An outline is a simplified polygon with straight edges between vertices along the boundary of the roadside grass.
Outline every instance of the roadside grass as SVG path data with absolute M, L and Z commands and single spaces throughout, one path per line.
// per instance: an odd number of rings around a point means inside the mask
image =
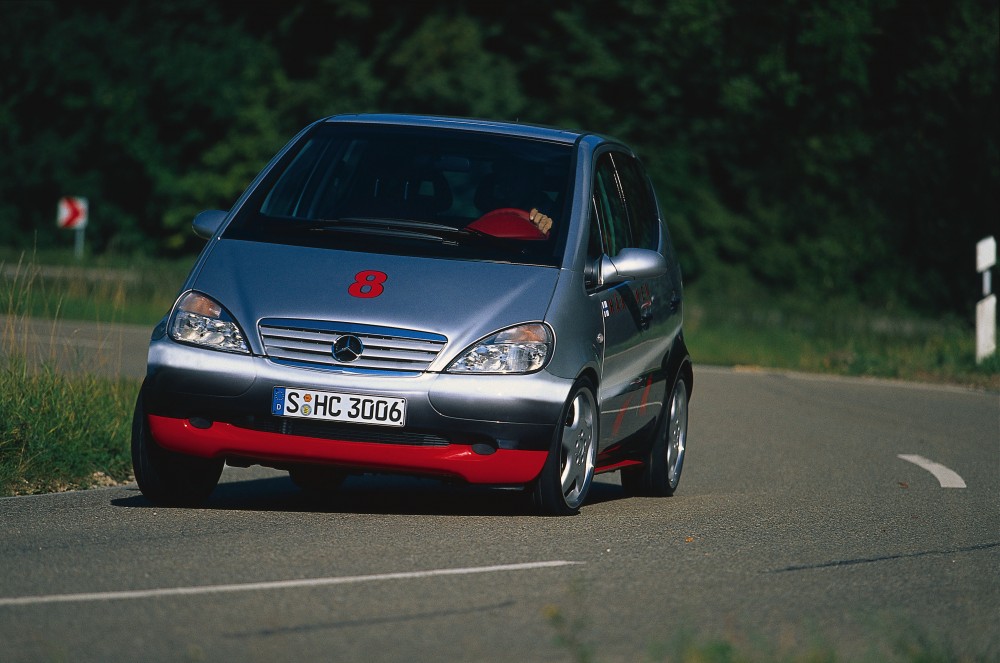
M 931 320 L 903 312 L 878 311 L 846 301 L 805 302 L 793 300 L 767 300 L 753 296 L 717 297 L 695 287 L 685 292 L 685 338 L 695 363 L 794 370 L 808 372 L 962 385 L 1000 391 L 1000 353 L 977 365 L 975 361 L 974 323 L 953 317 Z
M 28 367 L 18 358 L 5 355 L 0 368 L 0 496 L 52 492 L 128 482 L 131 476 L 129 445 L 132 406 L 139 386 L 135 380 L 114 380 L 85 375 L 69 375 L 58 373 L 49 366 Z
M 29 254 L 0 249 L 0 310 L 9 315 L 95 321 L 110 323 L 155 324 L 170 308 L 195 257 L 173 260 L 150 259 L 140 256 L 131 258 L 115 257 L 86 258 L 77 262 L 70 253 L 55 251 Z
M 0 496 L 42 493 L 129 482 L 131 475 L 129 444 L 132 408 L 139 384 L 136 380 L 99 377 L 108 373 L 107 355 L 79 350 L 69 358 L 51 341 L 49 350 L 30 354 L 27 333 L 37 333 L 38 326 L 26 324 L 34 317 L 57 319 L 75 314 L 88 319 L 114 323 L 130 320 L 123 312 L 130 298 L 140 298 L 141 292 L 130 293 L 113 279 L 69 286 L 43 274 L 44 269 L 23 256 L 12 266 L 0 261 L 0 313 L 5 314 L 0 325 Z M 60 369 L 73 365 L 71 373 Z M 164 306 L 157 318 L 170 306 Z

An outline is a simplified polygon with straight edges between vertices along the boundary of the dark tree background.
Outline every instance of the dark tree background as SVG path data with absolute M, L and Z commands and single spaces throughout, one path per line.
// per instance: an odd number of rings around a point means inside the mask
M 157 2 L 0 2 L 0 243 L 16 249 L 70 244 L 67 233 L 54 228 L 55 202 L 61 194 L 87 196 L 92 209 L 87 241 L 97 251 L 150 255 L 187 253 L 200 247 L 188 224 L 201 208 L 229 207 L 271 155 L 304 125 L 329 113 L 379 111 L 477 116 L 580 128 L 616 135 L 632 144 L 649 167 L 683 260 L 686 279 L 731 295 L 752 292 L 843 298 L 877 306 L 900 306 L 928 313 L 967 312 L 978 295 L 973 244 L 1000 226 L 997 69 L 1000 9 L 996 0 L 856 0 L 744 2 L 740 0 L 593 0 L 495 3 L 326 0 L 264 4 L 182 0 Z

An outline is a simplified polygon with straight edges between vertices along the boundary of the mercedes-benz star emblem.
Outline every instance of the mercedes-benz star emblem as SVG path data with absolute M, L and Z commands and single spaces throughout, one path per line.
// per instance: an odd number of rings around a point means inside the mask
M 361 340 L 357 336 L 351 335 L 345 335 L 339 337 L 332 346 L 332 354 L 335 359 L 342 363 L 347 363 L 355 361 L 360 357 L 364 350 L 364 346 Z

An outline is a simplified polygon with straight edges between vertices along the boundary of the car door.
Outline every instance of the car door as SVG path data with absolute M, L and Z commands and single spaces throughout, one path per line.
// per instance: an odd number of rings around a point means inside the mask
M 662 378 L 659 370 L 663 356 L 647 336 L 653 300 L 653 287 L 649 280 L 636 280 L 607 286 L 593 284 L 590 296 L 599 299 L 604 320 L 604 352 L 602 378 L 598 397 L 601 404 L 601 451 L 653 425 L 662 399 Z M 624 163 L 628 155 L 616 152 L 605 152 L 597 158 L 593 176 L 592 222 L 591 253 L 601 252 L 614 258 L 622 249 L 648 244 L 650 231 L 640 223 L 631 223 L 630 211 L 616 161 Z M 593 228 L 599 230 L 599 240 L 593 232 Z

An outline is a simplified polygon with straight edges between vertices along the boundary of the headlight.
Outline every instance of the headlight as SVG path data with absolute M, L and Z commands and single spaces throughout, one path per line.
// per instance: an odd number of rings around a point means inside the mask
M 189 291 L 178 300 L 169 328 L 169 335 L 175 341 L 192 344 L 229 352 L 249 353 L 249 349 L 239 328 L 231 316 L 219 303 L 203 294 Z
M 532 323 L 506 329 L 478 342 L 465 351 L 448 367 L 447 372 L 454 373 L 506 374 L 530 373 L 541 369 L 547 361 L 552 351 L 552 334 L 544 324 Z

